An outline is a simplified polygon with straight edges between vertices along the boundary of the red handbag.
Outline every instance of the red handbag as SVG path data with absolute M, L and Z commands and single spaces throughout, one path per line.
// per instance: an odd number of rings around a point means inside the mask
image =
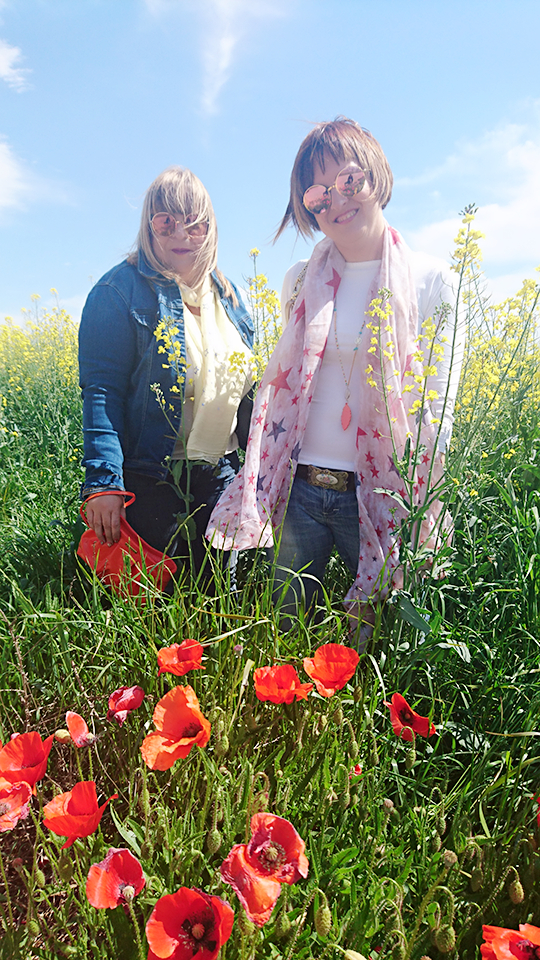
M 178 568 L 173 560 L 144 541 L 122 516 L 120 522 L 121 531 L 120 540 L 111 546 L 101 543 L 93 530 L 88 529 L 83 533 L 77 551 L 78 556 L 86 562 L 104 584 L 111 587 L 120 594 L 138 595 L 150 579 L 162 591 Z M 124 506 L 130 506 L 135 500 L 135 495 L 126 491 L 121 491 L 128 499 Z M 86 523 L 85 504 L 80 507 L 81 516 Z M 103 495 L 109 494 L 113 491 L 103 491 Z

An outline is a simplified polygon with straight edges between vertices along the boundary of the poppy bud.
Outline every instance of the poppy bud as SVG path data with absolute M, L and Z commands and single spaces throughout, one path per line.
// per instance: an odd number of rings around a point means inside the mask
M 226 756 L 229 750 L 229 739 L 227 735 L 223 732 L 219 737 L 216 743 L 215 751 L 217 756 L 221 758 Z
M 344 955 L 344 960 L 365 960 L 365 957 L 356 951 L 350 949 L 346 949 Z
M 359 747 L 356 738 L 352 735 L 349 743 L 348 750 L 348 754 L 351 759 L 354 760 L 358 757 L 359 753 Z
M 413 741 L 410 747 L 407 751 L 406 757 L 405 764 L 407 770 L 411 770 L 416 762 L 416 751 L 415 742 Z
M 455 852 L 447 848 L 443 853 L 443 864 L 445 869 L 448 870 L 458 862 L 458 858 Z
M 154 844 L 150 841 L 145 841 L 141 846 L 141 856 L 143 860 L 151 859 L 153 855 L 154 851 Z
M 54 735 L 54 739 L 58 742 L 64 744 L 71 743 L 72 739 L 70 734 L 68 730 L 64 728 L 60 728 L 55 731 Z
M 439 835 L 443 836 L 446 831 L 447 824 L 446 823 L 446 819 L 443 812 L 440 812 L 436 820 L 436 829 Z
M 513 904 L 517 905 L 523 902 L 524 898 L 524 891 L 519 876 L 511 882 L 508 887 L 508 894 L 510 899 Z
M 288 937 L 291 931 L 292 927 L 287 911 L 284 908 L 279 914 L 276 920 L 274 929 L 275 935 L 278 939 L 284 939 Z
M 439 852 L 442 846 L 442 842 L 440 837 L 437 832 L 431 839 L 431 844 L 430 844 L 432 852 Z
M 406 952 L 405 945 L 400 938 L 394 945 L 392 949 L 392 960 L 404 960 Z
M 144 785 L 141 791 L 139 801 L 139 805 L 142 813 L 145 818 L 148 819 L 150 815 L 150 799 L 149 792 L 146 785 Z
M 383 812 L 386 816 L 390 816 L 395 808 L 392 800 L 388 798 L 383 798 Z
M 31 918 L 28 921 L 26 925 L 26 929 L 30 937 L 34 938 L 40 935 L 40 928 L 39 923 L 35 919 Z
M 362 700 L 363 693 L 363 689 L 361 685 L 362 684 L 357 684 L 354 690 L 353 695 L 353 699 L 356 704 Z
M 249 936 L 254 934 L 256 930 L 255 924 L 250 921 L 246 914 L 243 911 L 239 918 L 239 925 L 241 930 L 244 935 Z
M 261 812 L 267 811 L 269 803 L 269 796 L 267 791 L 262 790 L 255 796 L 250 807 L 251 815 Z
M 22 858 L 18 857 L 12 861 L 11 865 L 14 870 L 18 873 L 22 873 L 23 867 L 23 862 Z
M 328 936 L 332 926 L 332 917 L 326 896 L 322 894 L 322 901 L 315 914 L 314 923 L 316 932 L 319 936 L 324 938 Z
M 322 734 L 328 724 L 328 720 L 326 716 L 321 714 L 317 720 L 316 729 L 319 734 Z
M 338 726 L 342 725 L 344 721 L 344 717 L 343 710 L 340 703 L 336 708 L 333 715 L 333 719 L 334 723 Z
M 435 933 L 435 944 L 438 950 L 442 953 L 449 953 L 454 950 L 456 942 L 456 937 L 454 928 L 450 925 L 447 924 L 440 927 Z
M 43 889 L 46 885 L 46 880 L 44 872 L 40 868 L 36 868 L 34 876 L 34 880 L 35 884 L 38 888 Z
M 482 888 L 484 881 L 484 873 L 481 867 L 476 867 L 472 872 L 470 880 L 470 887 L 473 892 L 477 892 Z
M 376 766 L 379 764 L 379 760 L 376 741 L 375 737 L 372 733 L 370 736 L 370 744 L 368 758 L 371 766 Z
M 208 832 L 206 840 L 206 844 L 208 852 L 212 855 L 216 853 L 220 849 L 222 842 L 222 836 L 220 832 L 216 827 Z
M 70 881 L 73 875 L 73 861 L 67 856 L 64 855 L 59 858 L 57 865 L 57 871 L 59 876 L 63 881 L 68 882 Z

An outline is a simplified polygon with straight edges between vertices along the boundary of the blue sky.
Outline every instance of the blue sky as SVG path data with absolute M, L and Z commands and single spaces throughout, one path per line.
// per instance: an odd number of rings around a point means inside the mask
M 374 133 L 389 158 L 397 184 L 386 216 L 413 247 L 447 257 L 459 224 L 458 211 L 471 201 L 479 205 L 478 228 L 485 230 L 484 265 L 495 299 L 513 293 L 540 263 L 540 72 L 538 68 L 539 0 L 361 0 L 0 0 L 0 320 L 9 313 L 17 320 L 35 292 L 49 304 L 51 287 L 57 288 L 61 303 L 77 318 L 92 283 L 126 255 L 137 233 L 142 197 L 151 180 L 170 163 L 187 165 L 203 180 L 211 195 L 219 223 L 221 269 L 238 283 L 250 273 L 249 249 L 260 248 L 259 268 L 279 292 L 285 269 L 311 249 L 290 231 L 273 247 L 270 240 L 287 204 L 290 171 L 298 146 L 313 122 L 348 114 Z

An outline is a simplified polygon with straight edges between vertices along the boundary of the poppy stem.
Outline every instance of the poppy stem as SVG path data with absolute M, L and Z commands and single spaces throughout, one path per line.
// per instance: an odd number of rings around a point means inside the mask
M 14 920 L 11 900 L 7 878 L 5 871 L 3 859 L 2 854 L 0 848 L 0 871 L 4 885 L 6 893 L 6 902 L 10 925 L 13 929 L 14 925 Z M 6 927 L 7 930 L 7 924 Z
M 128 907 L 130 916 L 134 927 L 136 940 L 137 944 L 137 948 L 139 960 L 145 960 L 138 922 L 134 911 L 132 902 L 128 902 Z

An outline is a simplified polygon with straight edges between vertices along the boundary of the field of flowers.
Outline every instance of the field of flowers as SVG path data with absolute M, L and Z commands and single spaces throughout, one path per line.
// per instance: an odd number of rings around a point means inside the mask
M 481 949 L 486 960 L 532 960 L 540 947 L 540 686 L 540 519 L 538 286 L 527 280 L 516 296 L 494 307 L 483 296 L 479 243 L 469 208 L 457 241 L 454 265 L 469 336 L 443 496 L 453 517 L 454 536 L 428 565 L 412 536 L 404 539 L 405 586 L 378 611 L 373 645 L 361 657 L 346 645 L 347 625 L 341 603 L 348 577 L 336 556 L 327 575 L 324 610 L 316 627 L 301 619 L 285 634 L 271 602 L 268 561 L 251 551 L 240 558 L 238 595 L 222 577 L 214 598 L 185 576 L 165 599 L 149 583 L 138 598 L 109 591 L 77 560 L 76 547 L 84 528 L 79 516 L 81 420 L 76 371 L 76 326 L 60 308 L 46 314 L 36 300 L 23 329 L 7 319 L 0 328 L 0 900 L 1 959 L 74 958 L 238 960 L 436 959 L 442 955 L 473 960 Z M 259 273 L 250 285 L 263 341 L 258 356 L 263 367 L 267 340 L 275 336 L 279 305 Z

